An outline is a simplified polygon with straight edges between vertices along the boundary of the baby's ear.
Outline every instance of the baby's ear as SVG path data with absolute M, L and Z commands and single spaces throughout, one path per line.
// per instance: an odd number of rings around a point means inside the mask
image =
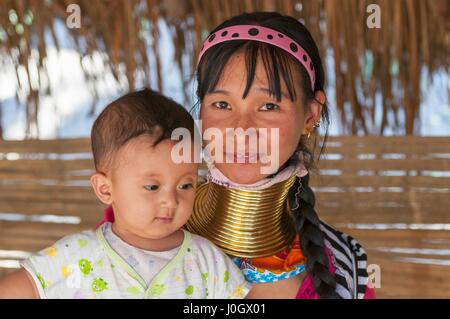
M 94 174 L 93 174 L 90 179 L 91 184 L 96 194 L 96 195 L 103 203 L 107 205 L 111 205 L 112 203 L 111 182 L 109 178 L 102 173 L 98 172 Z

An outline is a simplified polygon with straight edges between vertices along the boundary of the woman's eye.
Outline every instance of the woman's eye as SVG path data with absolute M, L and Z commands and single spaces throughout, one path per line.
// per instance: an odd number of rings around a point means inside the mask
M 186 190 L 192 188 L 193 188 L 193 184 L 191 183 L 186 183 L 188 184 L 183 184 L 179 185 L 179 189 Z
M 158 189 L 160 187 L 157 185 L 145 185 L 144 188 L 149 191 L 154 191 Z
M 226 102 L 222 101 L 217 102 L 213 103 L 213 106 L 219 109 L 231 109 L 230 105 Z
M 265 104 L 259 109 L 265 111 L 269 111 L 277 109 L 279 109 L 279 106 L 277 104 L 271 103 L 267 103 Z

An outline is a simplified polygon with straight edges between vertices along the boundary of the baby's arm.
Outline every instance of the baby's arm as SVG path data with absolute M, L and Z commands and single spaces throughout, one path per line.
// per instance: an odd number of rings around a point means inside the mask
M 39 294 L 36 286 L 33 280 L 29 274 L 25 269 L 22 268 L 5 277 L 0 279 L 0 299 L 39 299 Z

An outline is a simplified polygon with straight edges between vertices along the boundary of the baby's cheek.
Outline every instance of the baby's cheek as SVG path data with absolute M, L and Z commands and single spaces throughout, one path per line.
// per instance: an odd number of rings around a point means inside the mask
M 188 220 L 193 211 L 193 200 L 191 201 L 184 201 L 183 204 L 182 202 L 178 208 L 177 215 L 179 221 L 183 223 L 184 220 L 184 222 Z
M 158 212 L 157 204 L 156 206 L 154 202 L 148 201 L 143 203 L 142 204 L 138 211 L 141 219 L 146 220 L 153 219 L 156 215 Z
M 129 222 L 139 228 L 149 223 L 149 221 L 153 219 L 155 215 L 156 209 L 155 205 L 149 201 L 137 201 L 130 207 L 129 214 L 129 219 L 128 217 Z

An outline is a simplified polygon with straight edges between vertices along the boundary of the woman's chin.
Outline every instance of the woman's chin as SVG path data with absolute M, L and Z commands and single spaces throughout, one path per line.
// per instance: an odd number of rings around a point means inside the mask
M 261 166 L 257 164 L 244 164 L 234 163 L 232 164 L 223 164 L 221 165 L 217 164 L 217 168 L 231 181 L 238 184 L 252 184 L 257 182 L 261 180 L 267 176 L 261 173 Z

